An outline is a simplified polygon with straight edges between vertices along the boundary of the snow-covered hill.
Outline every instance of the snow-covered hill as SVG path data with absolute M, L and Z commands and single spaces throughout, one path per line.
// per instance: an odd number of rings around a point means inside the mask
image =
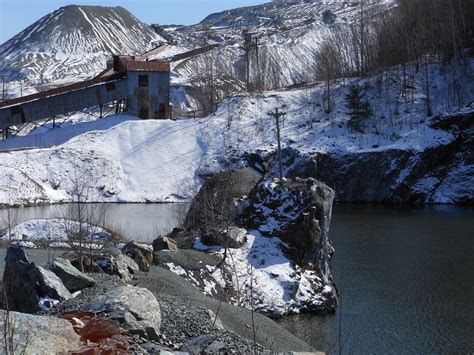
M 188 26 L 149 26 L 141 22 L 126 10 L 120 7 L 77 6 L 73 5 L 61 8 L 42 18 L 8 41 L 0 46 L 0 74 L 7 79 L 7 96 L 12 97 L 31 92 L 62 84 L 92 77 L 104 69 L 106 61 L 112 54 L 141 54 L 157 43 L 169 42 L 169 47 L 151 59 L 171 58 L 177 54 L 210 45 L 217 46 L 211 51 L 174 62 L 172 81 L 179 87 L 192 85 L 202 73 L 208 71 L 208 65 L 213 65 L 218 85 L 227 86 L 229 76 L 238 81 L 231 86 L 242 89 L 245 76 L 244 43 L 243 30 L 254 33 L 259 42 L 259 63 L 262 68 L 260 78 L 264 83 L 264 87 L 281 87 L 314 80 L 314 68 L 315 56 L 321 44 L 331 32 L 338 31 L 358 21 L 360 8 L 357 4 L 346 1 L 306 1 L 302 2 L 282 1 L 230 10 L 210 15 L 199 24 Z M 365 8 L 366 13 L 374 17 L 392 7 L 393 0 L 381 0 L 368 3 Z M 190 89 L 186 100 L 181 94 L 174 96 L 174 103 L 186 109 L 196 109 Z M 257 70 L 251 68 L 250 79 L 255 82 Z M 18 79 L 24 79 L 22 89 Z M 257 62 L 251 57 L 252 67 Z
M 198 24 L 190 26 L 164 27 L 158 31 L 173 43 L 155 58 L 170 58 L 177 54 L 208 45 L 215 45 L 212 50 L 174 63 L 173 68 L 175 74 L 171 80 L 177 85 L 190 85 L 199 81 L 213 66 L 213 75 L 218 78 L 231 78 L 238 81 L 233 87 L 244 87 L 243 83 L 246 79 L 246 58 L 244 48 L 244 31 L 258 39 L 258 59 L 254 51 L 250 53 L 250 82 L 254 84 L 258 80 L 262 89 L 278 88 L 315 80 L 315 58 L 321 45 L 332 33 L 347 29 L 359 21 L 361 8 L 358 3 L 343 1 L 306 1 L 302 2 L 282 1 L 234 9 L 210 15 Z M 390 0 L 367 2 L 364 9 L 368 21 L 392 8 L 395 3 Z M 226 80 L 220 87 L 229 86 Z M 191 97 L 188 107 L 194 105 Z
M 6 77 L 7 81 L 25 79 L 25 86 L 34 86 L 38 88 L 44 85 L 55 85 L 65 82 L 77 81 L 83 78 L 89 78 L 102 71 L 112 54 L 125 54 L 134 55 L 141 54 L 152 47 L 152 43 L 165 41 L 151 27 L 141 22 L 125 9 L 121 7 L 82 6 L 70 5 L 59 9 L 45 16 L 0 46 L 0 74 Z M 19 85 L 10 82 L 6 92 L 12 94 Z
M 130 202 L 153 202 L 176 201 L 191 197 L 201 183 L 200 176 L 226 168 L 252 163 L 249 154 L 254 153 L 269 161 L 277 148 L 275 122 L 267 113 L 278 107 L 288 113 L 282 122 L 285 172 L 288 176 L 312 176 L 324 181 L 336 190 L 336 198 L 341 201 L 368 201 L 402 203 L 474 203 L 474 150 L 472 137 L 474 86 L 472 60 L 464 86 L 465 106 L 450 105 L 450 74 L 446 66 L 430 65 L 433 118 L 426 116 L 426 97 L 424 93 L 424 73 L 414 73 L 413 82 L 415 89 L 410 98 L 401 97 L 394 82 L 401 79 L 397 70 L 365 79 L 344 79 L 333 86 L 334 111 L 327 115 L 320 106 L 325 88 L 324 83 L 296 90 L 271 91 L 263 94 L 237 95 L 223 102 L 215 114 L 203 119 L 144 121 L 125 115 L 112 116 L 95 122 L 80 122 L 66 127 L 37 132 L 0 142 L 0 199 L 0 203 L 22 204 L 66 201 L 71 198 L 78 169 L 92 178 L 87 180 L 92 185 L 88 200 L 93 201 Z M 375 113 L 363 121 L 361 132 L 354 131 L 349 124 L 346 95 L 352 82 L 358 82 Z

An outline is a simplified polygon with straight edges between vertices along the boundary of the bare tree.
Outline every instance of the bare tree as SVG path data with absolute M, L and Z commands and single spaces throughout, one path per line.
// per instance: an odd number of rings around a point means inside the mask
M 106 224 L 106 218 L 107 206 L 104 204 L 93 204 L 89 203 L 94 186 L 94 177 L 91 171 L 87 169 L 84 165 L 80 166 L 75 164 L 73 169 L 72 180 L 71 202 L 67 204 L 63 205 L 63 221 L 68 240 L 68 243 L 71 248 L 78 256 L 80 269 L 84 272 L 84 260 L 86 255 L 91 263 L 92 257 L 97 254 L 109 238 L 108 234 L 104 234 L 103 228 Z
M 333 109 L 334 105 L 332 94 L 332 81 L 337 78 L 343 75 L 342 60 L 339 50 L 334 42 L 326 41 L 323 42 L 317 55 L 316 56 L 316 79 L 325 81 L 325 88 L 323 96 L 323 108 L 326 113 L 330 113 Z

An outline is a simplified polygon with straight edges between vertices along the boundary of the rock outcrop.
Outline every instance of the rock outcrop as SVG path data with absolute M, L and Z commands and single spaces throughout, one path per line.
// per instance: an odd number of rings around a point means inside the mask
M 304 179 L 297 178 L 289 180 L 264 179 L 257 173 L 251 173 L 249 168 L 219 174 L 205 183 L 198 194 L 186 219 L 188 229 L 176 230 L 170 234 L 180 247 L 180 252 L 175 255 L 166 251 L 155 252 L 155 263 L 160 265 L 185 278 L 208 295 L 225 299 L 273 316 L 304 312 L 312 312 L 325 314 L 334 312 L 337 304 L 337 295 L 330 268 L 330 260 L 333 250 L 328 237 L 335 192 L 326 185 L 312 178 Z M 241 174 L 249 177 L 239 188 L 233 189 L 232 179 Z M 209 260 L 200 253 L 183 256 L 190 247 L 210 254 L 217 259 Z M 192 256 L 193 262 L 186 260 Z
M 307 179 L 296 178 L 295 180 L 267 180 L 257 185 L 247 201 L 248 206 L 241 216 L 241 222 L 252 228 L 259 230 L 263 235 L 276 236 L 288 244 L 288 252 L 292 259 L 300 266 L 316 270 L 323 275 L 325 282 L 330 282 L 331 274 L 328 263 L 332 250 L 329 240 L 329 229 L 335 192 L 325 184 L 311 178 Z
M 261 179 L 261 175 L 251 168 L 242 168 L 239 169 L 222 172 L 213 177 L 207 179 L 194 199 L 189 210 L 184 223 L 185 229 L 189 230 L 198 229 L 206 229 L 224 226 L 228 225 L 230 221 L 234 220 L 238 213 L 235 202 L 243 196 L 248 195 L 255 185 Z

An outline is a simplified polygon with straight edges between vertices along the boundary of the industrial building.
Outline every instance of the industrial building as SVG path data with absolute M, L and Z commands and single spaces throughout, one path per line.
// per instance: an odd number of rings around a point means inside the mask
M 93 79 L 18 98 L 7 100 L 0 102 L 0 130 L 8 132 L 8 128 L 21 126 L 26 123 L 45 120 L 53 117 L 70 113 L 93 107 L 100 108 L 101 116 L 103 107 L 116 105 L 118 111 L 126 111 L 130 114 L 145 119 L 165 119 L 170 117 L 170 63 L 161 61 L 149 61 L 129 56 L 114 56 L 112 60 L 107 63 L 107 68 Z

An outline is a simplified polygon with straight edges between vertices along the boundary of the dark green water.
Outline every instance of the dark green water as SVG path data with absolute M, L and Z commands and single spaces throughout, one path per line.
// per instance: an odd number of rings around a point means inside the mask
M 331 239 L 336 250 L 333 262 L 333 273 L 341 295 L 342 307 L 335 316 L 323 317 L 298 316 L 285 319 L 280 323 L 291 331 L 317 348 L 330 353 L 339 353 L 339 335 L 340 333 L 343 353 L 372 353 L 376 354 L 425 353 L 474 353 L 474 209 L 443 206 L 417 209 L 376 206 L 361 206 L 342 205 L 334 207 Z

